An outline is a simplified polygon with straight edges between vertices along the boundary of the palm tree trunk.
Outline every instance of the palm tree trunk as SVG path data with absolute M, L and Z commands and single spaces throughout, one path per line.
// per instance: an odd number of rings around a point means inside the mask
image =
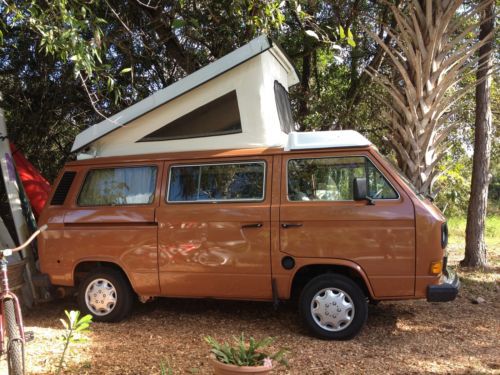
M 487 212 L 490 158 L 493 133 L 493 126 L 490 99 L 490 89 L 492 62 L 492 54 L 494 46 L 494 37 L 479 49 L 479 63 L 480 67 L 477 72 L 476 77 L 478 84 L 476 88 L 476 107 L 475 134 L 471 192 L 468 209 L 466 232 L 466 240 L 465 257 L 461 262 L 461 266 L 476 267 L 483 267 L 487 265 L 486 245 L 484 240 L 485 228 L 485 221 Z M 482 15 L 485 22 L 481 23 L 480 40 L 484 39 L 494 30 L 495 12 L 495 3 L 493 2 L 485 10 Z

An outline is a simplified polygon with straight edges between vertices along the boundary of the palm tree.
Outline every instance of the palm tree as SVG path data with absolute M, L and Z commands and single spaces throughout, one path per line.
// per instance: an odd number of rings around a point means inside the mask
M 477 16 L 494 1 L 484 0 L 475 6 L 465 7 L 462 0 L 415 0 L 405 2 L 403 6 L 398 7 L 393 4 L 387 3 L 391 7 L 397 25 L 393 28 L 386 26 L 385 31 L 392 41 L 389 45 L 374 32 L 365 29 L 386 52 L 394 68 L 391 75 L 379 73 L 373 70 L 368 71 L 376 80 L 384 85 L 391 98 L 384 115 L 391 129 L 389 141 L 396 152 L 399 167 L 422 193 L 430 193 L 434 181 L 440 172 L 436 167 L 446 153 L 446 139 L 455 126 L 450 119 L 452 113 L 451 108 L 471 87 L 466 85 L 456 90 L 456 85 L 466 73 L 478 68 L 480 59 L 475 53 L 492 38 L 493 31 L 479 40 L 467 37 L 485 21 Z

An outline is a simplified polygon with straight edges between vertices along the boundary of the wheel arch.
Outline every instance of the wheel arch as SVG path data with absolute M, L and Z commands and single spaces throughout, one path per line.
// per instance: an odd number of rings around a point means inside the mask
M 73 286 L 78 287 L 88 273 L 98 268 L 107 268 L 115 270 L 121 274 L 132 289 L 134 291 L 133 286 L 129 277 L 125 269 L 120 265 L 114 262 L 106 260 L 82 260 L 76 264 L 73 270 L 72 277 L 73 275 Z
M 376 300 L 375 296 L 367 276 L 360 266 L 352 262 L 340 260 L 332 263 L 308 263 L 298 267 L 292 278 L 290 286 L 290 299 L 297 299 L 306 284 L 315 277 L 325 274 L 340 274 L 350 278 L 358 285 L 366 296 L 372 300 Z

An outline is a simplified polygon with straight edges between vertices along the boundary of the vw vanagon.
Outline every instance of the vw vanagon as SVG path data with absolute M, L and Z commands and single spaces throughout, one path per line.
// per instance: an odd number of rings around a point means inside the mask
M 76 289 L 80 308 L 100 321 L 119 321 L 130 312 L 134 297 L 146 301 L 153 297 L 208 298 L 271 301 L 297 299 L 302 320 L 314 335 L 328 339 L 343 339 L 355 336 L 366 321 L 369 301 L 397 300 L 425 298 L 429 301 L 451 301 L 458 293 L 458 279 L 446 270 L 447 227 L 445 218 L 431 202 L 416 191 L 381 155 L 370 141 L 356 131 L 294 132 L 286 88 L 297 81 L 293 69 L 280 49 L 267 38 L 261 38 L 79 135 L 73 144 L 79 160 L 68 162 L 55 182 L 53 193 L 38 222 L 49 226 L 39 241 L 40 268 L 55 286 Z

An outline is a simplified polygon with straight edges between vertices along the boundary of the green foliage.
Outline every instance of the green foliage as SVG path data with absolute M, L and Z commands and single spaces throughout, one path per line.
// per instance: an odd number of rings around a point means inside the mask
M 499 88 L 500 84 L 500 75 L 496 74 L 491 86 L 491 107 L 493 115 L 493 123 L 494 131 L 492 143 L 490 166 L 491 179 L 489 187 L 489 206 L 488 208 L 490 213 L 500 215 L 500 131 L 497 125 L 498 123 L 498 117 L 500 113 L 500 92 Z
M 258 30 L 262 33 L 269 33 L 279 28 L 285 20 L 285 3 L 280 0 L 261 1 L 243 0 L 235 0 L 232 5 L 234 11 L 246 24 L 251 30 Z
M 252 337 L 250 337 L 247 343 L 243 334 L 243 332 L 240 337 L 234 337 L 234 345 L 232 346 L 226 342 L 220 343 L 212 337 L 210 336 L 205 337 L 205 340 L 211 348 L 211 352 L 215 355 L 216 359 L 222 363 L 240 366 L 259 366 L 264 365 L 266 359 L 274 360 L 281 364 L 287 365 L 285 358 L 286 350 L 283 349 L 273 354 L 266 353 L 261 350 L 266 348 L 273 342 L 273 338 L 269 337 L 257 341 Z
M 470 192 L 470 181 L 472 169 L 471 159 L 464 156 L 455 161 L 447 160 L 447 165 L 440 166 L 443 172 L 438 179 L 433 188 L 433 192 L 437 192 L 436 201 L 436 205 L 448 216 L 466 216 Z
M 92 316 L 88 314 L 80 318 L 80 312 L 75 310 L 69 311 L 65 310 L 65 314 L 68 320 L 60 319 L 60 320 L 65 329 L 64 333 L 61 337 L 61 339 L 64 343 L 64 348 L 62 353 L 60 359 L 57 369 L 57 374 L 61 373 L 64 363 L 65 356 L 68 348 L 71 343 L 77 343 L 87 340 L 81 335 L 87 333 L 92 322 Z
M 167 360 L 166 362 L 162 361 L 160 363 L 160 374 L 163 375 L 173 375 L 173 370 L 170 365 L 169 361 Z
M 391 150 L 385 142 L 388 130 L 380 116 L 380 107 L 386 99 L 384 91 L 369 80 L 362 70 L 379 56 L 380 50 L 359 26 L 363 25 L 378 33 L 381 23 L 391 23 L 391 14 L 385 2 L 359 1 L 312 2 L 304 0 L 279 1 L 234 0 L 208 1 L 146 2 L 110 0 L 57 0 L 49 2 L 34 0 L 10 0 L 0 3 L 0 80 L 10 137 L 27 157 L 49 180 L 53 180 L 64 162 L 70 155 L 70 148 L 76 134 L 102 119 L 95 109 L 108 116 L 148 96 L 242 45 L 261 33 L 267 33 L 277 40 L 290 57 L 302 82 L 290 90 L 296 120 L 302 130 L 354 129 L 366 134 L 385 155 Z M 464 214 L 468 193 L 470 158 L 463 158 L 464 149 L 471 150 L 472 140 L 474 94 L 472 89 L 453 109 L 453 120 L 459 122 L 458 129 L 445 140 L 452 147 L 449 158 L 438 167 L 443 171 L 450 168 L 436 184 L 435 188 L 442 187 L 438 199 L 441 208 L 447 206 L 447 214 Z M 500 190 L 498 168 L 500 151 L 493 141 L 492 162 L 493 179 L 490 188 L 490 208 L 498 207 Z M 498 83 L 494 81 L 492 87 L 493 112 L 498 113 Z M 388 74 L 392 69 L 386 58 L 376 70 Z M 471 74 L 463 84 L 473 83 L 475 78 Z
M 33 1 L 7 2 L 6 12 L 11 16 L 15 23 L 22 23 L 39 34 L 40 38 L 38 48 L 64 62 L 69 61 L 73 63 L 75 76 L 81 79 L 86 87 L 98 84 L 100 78 L 106 78 L 108 91 L 114 93 L 115 103 L 121 99 L 121 92 L 119 87 L 115 85 L 113 77 L 106 72 L 111 68 L 105 61 L 105 55 L 108 50 L 104 36 L 104 27 L 107 21 L 95 14 L 95 9 L 99 6 L 100 0 L 54 0 L 43 4 Z
M 490 250 L 496 249 L 496 252 L 500 254 L 500 215 L 490 215 L 486 217 L 485 230 L 485 241 L 488 248 Z M 462 245 L 465 243 L 466 217 L 462 216 L 457 216 L 448 218 L 449 238 L 449 243 L 453 245 Z

